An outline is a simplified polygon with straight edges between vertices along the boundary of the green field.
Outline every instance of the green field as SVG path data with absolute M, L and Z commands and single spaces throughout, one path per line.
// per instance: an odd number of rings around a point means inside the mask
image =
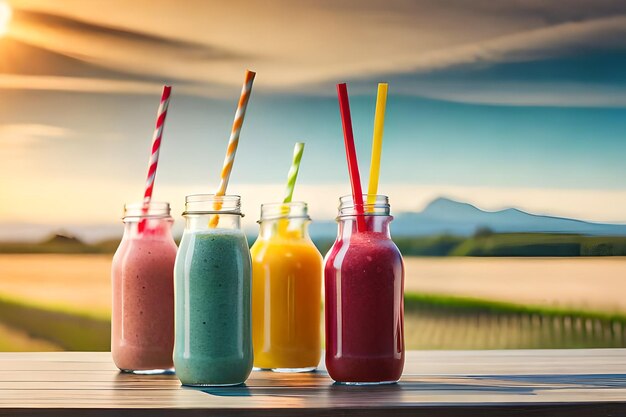
M 626 259 L 617 257 L 603 258 L 557 258 L 405 257 L 406 275 L 405 323 L 407 347 L 413 349 L 552 348 L 625 346 L 626 303 L 622 295 L 626 288 Z M 0 350 L 109 350 L 111 288 L 110 283 L 111 254 L 16 254 L 0 256 Z
M 451 256 L 496 257 L 568 257 L 591 256 L 626 256 L 626 236 L 589 236 L 573 234 L 533 233 L 492 233 L 488 231 L 478 232 L 475 236 L 467 237 L 447 235 L 405 237 L 401 236 L 394 237 L 394 241 L 404 256 L 438 257 Z M 334 242 L 329 239 L 315 241 L 322 254 L 326 252 Z
M 590 256 L 626 256 L 626 236 L 589 236 L 573 234 L 533 233 L 493 233 L 485 229 L 470 237 L 464 237 L 447 235 L 404 237 L 393 238 L 404 256 L 429 256 L 518 257 L 567 257 Z M 15 254 L 15 253 L 102 254 L 113 253 L 120 242 L 114 239 L 92 244 L 87 244 L 75 239 L 61 236 L 54 236 L 39 243 L 0 243 L 0 253 Z M 333 239 L 319 239 L 315 241 L 321 253 L 326 253 L 333 243 Z
M 407 349 L 478 349 L 619 347 L 626 347 L 626 315 L 611 314 L 542 307 L 534 307 L 469 298 L 416 294 L 410 293 L 405 296 L 405 336 Z M 105 351 L 110 349 L 110 323 L 108 319 L 77 312 L 63 311 L 0 297 L 0 316 L 7 329 L 16 329 L 29 336 L 30 340 L 4 338 L 4 343 L 0 343 L 0 350 L 58 350 Z
M 469 298 L 408 293 L 405 298 L 406 342 L 409 349 L 530 349 L 622 347 L 626 346 L 626 315 L 537 306 L 531 306 Z
M 47 341 L 56 350 L 93 351 L 110 350 L 110 318 L 102 318 L 82 312 L 53 308 L 3 297 L 0 301 L 0 317 L 6 328 L 19 330 L 27 334 L 36 341 Z M 4 346 L 4 350 L 24 350 L 24 346 Z
M 499 234 L 486 233 L 466 238 L 451 236 L 442 236 L 411 238 L 394 238 L 404 255 L 428 256 L 521 257 L 566 257 L 589 256 L 626 256 L 626 237 L 599 237 L 569 234 L 527 233 L 505 233 Z

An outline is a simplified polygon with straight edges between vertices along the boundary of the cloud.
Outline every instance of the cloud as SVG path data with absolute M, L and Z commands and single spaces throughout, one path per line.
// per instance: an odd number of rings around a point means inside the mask
M 81 77 L 2 74 L 0 72 L 0 89 L 11 90 L 22 90 L 67 91 L 81 93 L 122 94 L 139 95 L 154 95 L 159 93 L 163 84 L 158 82 L 150 81 Z M 214 98 L 226 96 L 226 90 L 232 95 L 232 89 L 222 86 L 183 83 L 176 84 L 175 93 L 193 96 L 210 97 Z
M 90 78 L 55 76 L 43 76 L 0 74 L 0 88 L 5 89 L 32 90 L 65 91 L 81 92 L 104 93 L 154 94 L 159 89 L 161 85 L 157 83 L 153 83 L 129 80 L 118 80 Z
M 417 81 L 404 87 L 401 93 L 434 99 L 461 103 L 495 105 L 520 106 L 572 107 L 583 107 L 622 108 L 626 107 L 626 85 L 612 85 L 604 84 L 556 82 L 544 83 L 540 82 L 490 81 L 477 81 L 469 80 L 465 82 L 457 81 L 435 81 L 423 82 Z
M 52 139 L 66 138 L 71 137 L 73 132 L 68 129 L 56 126 L 40 124 L 5 124 L 0 126 L 0 149 L 8 150 L 13 149 L 21 149 L 40 144 L 45 141 Z
M 49 29 L 73 36 L 96 38 L 108 38 L 129 44 L 133 44 L 139 48 L 158 48 L 167 54 L 174 52 L 180 55 L 198 59 L 232 59 L 237 58 L 234 54 L 204 44 L 136 31 L 98 24 L 44 12 L 24 10 L 17 10 L 14 16 L 19 25 L 24 25 L 42 30 Z
M 530 30 L 480 42 L 467 44 L 456 47 L 438 50 L 423 54 L 415 58 L 413 69 L 419 71 L 428 72 L 463 65 L 482 64 L 480 65 L 536 60 L 566 56 L 573 53 L 579 53 L 583 50 L 618 48 L 626 48 L 626 16 L 617 16 L 581 22 L 564 23 L 545 28 Z
M 200 43 L 165 37 L 142 32 L 95 24 L 48 13 L 17 10 L 9 34 L 12 39 L 29 46 L 33 52 L 40 54 L 44 51 L 73 60 L 76 65 L 87 64 L 92 67 L 100 68 L 100 76 L 107 78 L 121 78 L 122 73 L 131 79 L 139 77 L 146 80 L 180 81 L 184 82 L 211 81 L 210 70 L 237 62 L 241 65 L 244 57 L 228 50 Z M 67 70 L 59 75 L 67 75 Z
M 555 73 L 551 83 L 511 80 L 491 85 L 472 82 L 472 71 L 505 63 L 552 60 L 597 50 L 626 51 L 626 5 L 620 1 L 600 0 L 592 6 L 569 1 L 547 3 L 536 0 L 522 0 L 502 2 L 421 0 L 414 2 L 391 0 L 383 4 L 370 0 L 341 2 L 317 1 L 292 2 L 281 0 L 245 4 L 189 0 L 184 8 L 170 1 L 108 1 L 106 12 L 90 3 L 72 0 L 15 0 L 18 9 L 10 35 L 17 44 L 15 50 L 30 48 L 28 55 L 14 61 L 23 63 L 18 69 L 2 71 L 14 76 L 0 78 L 0 88 L 40 89 L 141 94 L 152 92 L 164 81 L 176 83 L 178 92 L 193 95 L 218 97 L 232 94 L 232 86 L 240 84 L 243 71 L 247 66 L 258 71 L 256 91 L 283 93 L 333 94 L 333 88 L 323 88 L 342 80 L 370 82 L 375 79 L 440 74 L 442 82 L 430 85 L 400 81 L 396 90 L 408 94 L 454 101 L 512 105 L 623 106 L 623 99 L 604 85 L 582 85 L 586 80 L 572 80 L 565 86 Z M 466 84 L 454 91 L 458 80 L 446 74 L 456 69 L 465 73 Z M 17 75 L 36 75 L 40 77 L 25 79 Z
M 574 0 L 564 0 L 551 2 L 542 0 L 512 0 L 495 2 L 490 0 L 439 0 L 440 7 L 449 7 L 456 6 L 464 9 L 466 13 L 477 13 L 487 16 L 497 16 L 501 18 L 508 16 L 518 19 L 531 19 L 551 23 L 561 23 L 567 21 L 575 21 L 609 16 L 626 13 L 626 3 L 620 0 L 596 0 L 589 2 Z
M 516 8 L 534 10 L 530 17 L 517 17 L 508 9 L 495 6 L 492 11 L 480 13 L 468 3 L 462 2 L 454 7 L 445 7 L 425 0 L 415 5 L 400 1 L 389 1 L 383 8 L 376 2 L 339 5 L 326 2 L 304 2 L 296 4 L 280 0 L 261 5 L 252 2 L 245 7 L 207 2 L 190 1 L 190 7 L 180 8 L 166 2 L 138 2 L 132 7 L 126 3 L 118 8 L 112 0 L 107 14 L 97 13 L 95 6 L 82 6 L 66 0 L 53 7 L 36 4 L 47 11 L 18 11 L 11 33 L 12 36 L 28 44 L 113 70 L 154 77 L 192 81 L 238 84 L 244 65 L 256 66 L 263 75 L 264 84 L 273 88 L 298 89 L 301 84 L 387 73 L 436 70 L 456 65 L 530 59 L 561 52 L 560 47 L 621 38 L 608 36 L 623 33 L 623 19 L 602 16 L 596 19 L 547 25 L 542 14 L 557 15 L 566 13 L 566 8 L 543 10 L 536 5 Z M 143 6 L 141 19 L 136 19 L 136 7 Z M 167 25 L 163 25 L 162 15 L 168 15 Z

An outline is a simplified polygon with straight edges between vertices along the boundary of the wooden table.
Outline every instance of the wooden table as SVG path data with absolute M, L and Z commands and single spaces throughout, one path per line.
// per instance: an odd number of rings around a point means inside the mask
M 107 353 L 0 353 L 0 415 L 23 416 L 184 416 L 332 416 L 466 416 L 568 416 L 626 416 L 626 349 L 604 349 L 599 350 L 424 351 L 408 353 L 404 376 L 399 384 L 374 387 L 352 387 L 333 385 L 325 371 L 307 374 L 277 374 L 269 372 L 254 372 L 245 386 L 199 390 L 181 387 L 175 376 L 138 376 L 118 373 Z

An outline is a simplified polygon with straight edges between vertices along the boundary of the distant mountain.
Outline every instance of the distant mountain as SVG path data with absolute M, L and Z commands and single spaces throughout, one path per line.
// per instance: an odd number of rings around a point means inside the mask
M 81 246 L 85 245 L 81 240 L 74 236 L 63 232 L 59 232 L 50 237 L 46 240 L 41 243 L 43 245 L 72 245 Z
M 397 214 L 392 224 L 392 232 L 394 236 L 417 236 L 443 234 L 448 234 L 460 236 L 468 236 L 474 234 L 479 228 L 487 228 L 497 233 L 513 233 L 517 232 L 526 233 L 536 232 L 543 233 L 565 233 L 604 236 L 626 236 L 626 225 L 595 223 L 572 219 L 532 214 L 513 208 L 496 211 L 484 211 L 470 204 L 445 198 L 437 198 L 430 203 L 420 212 L 406 212 Z M 336 235 L 336 224 L 329 222 L 320 222 L 311 226 L 311 235 L 318 238 Z
M 60 232 L 59 225 L 16 222 L 0 222 L 0 242 L 9 242 L 40 243 L 57 234 L 68 237 L 74 237 L 86 243 L 96 243 L 106 239 L 117 238 L 121 237 L 123 230 L 123 226 L 121 222 L 106 224 L 63 224 Z

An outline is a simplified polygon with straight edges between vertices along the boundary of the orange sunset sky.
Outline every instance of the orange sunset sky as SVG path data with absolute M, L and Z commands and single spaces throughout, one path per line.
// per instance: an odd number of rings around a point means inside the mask
M 599 221 L 626 222 L 626 51 L 626 3 L 619 1 L 449 1 L 445 0 L 245 1 L 0 0 L 0 240 L 33 239 L 62 228 L 92 240 L 119 233 L 123 203 L 141 200 L 155 115 L 162 84 L 171 83 L 173 88 L 154 197 L 171 202 L 178 220 L 185 194 L 213 191 L 216 187 L 244 71 L 249 68 L 258 72 L 228 192 L 242 195 L 247 227 L 253 228 L 261 203 L 281 199 L 294 141 L 307 142 L 295 199 L 309 201 L 313 218 L 327 220 L 335 215 L 338 196 L 350 193 L 334 84 L 348 81 L 363 182 L 367 180 L 377 82 L 390 83 L 380 191 L 390 196 L 394 212 L 419 210 L 437 196 L 446 196 L 492 210 L 513 206 L 536 213 Z

